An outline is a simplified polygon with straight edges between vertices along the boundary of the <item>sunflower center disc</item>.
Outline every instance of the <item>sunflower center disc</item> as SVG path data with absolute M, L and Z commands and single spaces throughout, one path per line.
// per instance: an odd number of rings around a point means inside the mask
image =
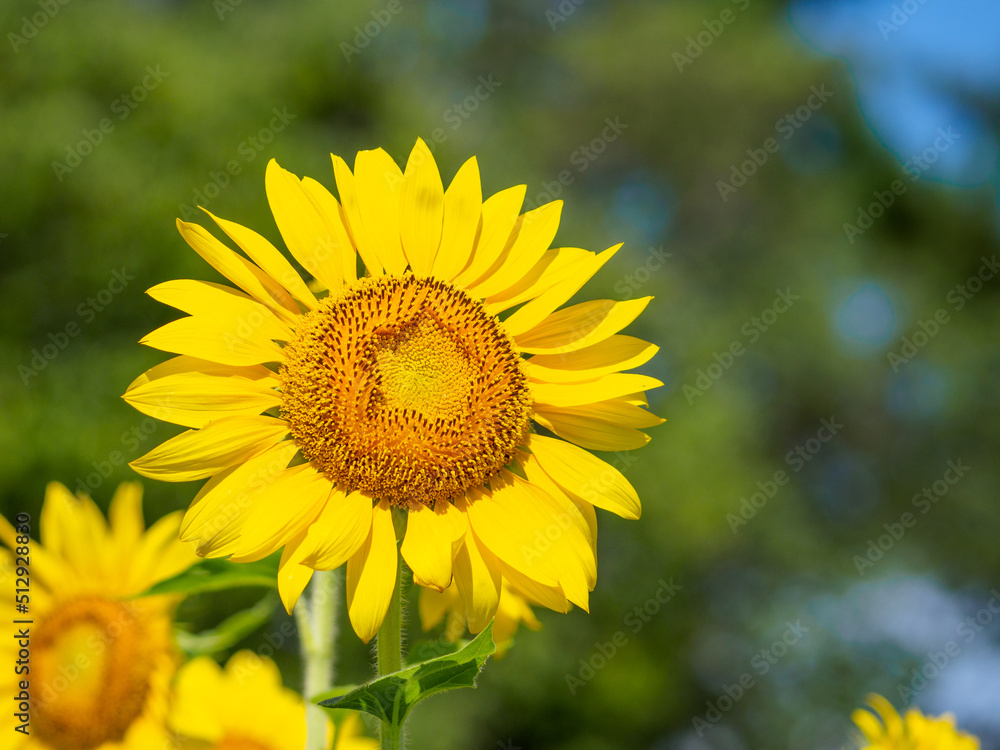
M 530 421 L 531 398 L 516 350 L 498 322 L 465 293 L 441 281 L 411 277 L 366 280 L 342 294 L 325 299 L 317 309 L 305 315 L 285 350 L 286 360 L 281 369 L 283 396 L 281 410 L 303 455 L 345 492 L 363 490 L 404 507 L 411 499 L 431 506 L 438 499 L 451 500 L 472 486 L 481 486 L 512 460 Z
M 218 743 L 213 746 L 213 750 L 272 750 L 272 745 L 263 744 L 251 738 L 242 735 L 230 734 L 225 734 Z
M 32 635 L 32 730 L 45 745 L 70 750 L 89 750 L 110 742 L 121 742 L 132 723 L 142 714 L 155 665 L 141 616 L 131 605 L 94 597 L 85 597 L 70 602 L 48 616 Z

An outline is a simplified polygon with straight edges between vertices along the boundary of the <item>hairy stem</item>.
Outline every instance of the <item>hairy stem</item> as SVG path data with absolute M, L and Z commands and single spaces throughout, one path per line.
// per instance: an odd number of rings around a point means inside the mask
M 327 716 L 323 709 L 310 703 L 310 698 L 332 687 L 334 678 L 334 644 L 336 636 L 336 605 L 339 588 L 337 574 L 333 571 L 317 571 L 313 574 L 308 602 L 301 600 L 295 610 L 300 636 L 304 666 L 304 686 L 303 691 L 307 707 L 306 723 L 307 733 L 306 750 L 325 750 L 327 734 Z
M 402 558 L 398 555 L 396 581 L 388 609 L 377 636 L 377 664 L 379 678 L 402 669 Z M 380 749 L 385 750 L 399 750 L 402 736 L 402 722 L 394 715 L 388 720 L 382 722 L 380 737 Z M 393 521 L 398 545 L 405 535 L 406 517 L 405 512 L 393 507 Z

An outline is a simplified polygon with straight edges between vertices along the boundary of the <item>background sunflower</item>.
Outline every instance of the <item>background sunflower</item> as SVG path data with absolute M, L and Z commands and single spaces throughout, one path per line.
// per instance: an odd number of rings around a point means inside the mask
M 118 397 L 134 376 L 164 359 L 135 342 L 177 316 L 141 293 L 167 278 L 206 278 L 203 261 L 177 241 L 173 220 L 199 221 L 196 203 L 280 242 L 260 185 L 271 157 L 298 175 L 329 175 L 329 152 L 349 154 L 381 144 L 400 163 L 420 135 L 448 177 L 472 154 L 491 157 L 484 194 L 525 182 L 527 205 L 565 199 L 558 244 L 596 249 L 625 241 L 580 299 L 657 297 L 628 333 L 662 346 L 641 372 L 668 384 L 650 396 L 652 411 L 669 419 L 648 446 L 630 455 L 610 455 L 644 500 L 641 524 L 605 517 L 598 537 L 599 577 L 588 615 L 537 612 L 543 630 L 525 634 L 475 691 L 430 700 L 412 719 L 413 736 L 440 736 L 440 748 L 747 747 L 840 747 L 851 735 L 850 712 L 873 690 L 901 705 L 900 687 L 930 716 L 952 711 L 960 728 L 998 746 L 998 623 L 992 591 L 1000 579 L 996 529 L 998 408 L 996 332 L 1000 315 L 993 256 L 997 249 L 998 24 L 996 3 L 821 2 L 459 2 L 132 2 L 105 0 L 51 5 L 15 0 L 0 7 L 0 166 L 0 485 L 4 515 L 38 511 L 48 479 L 91 490 L 104 509 L 114 485 L 135 475 L 125 465 L 180 431 L 136 413 Z M 299 685 L 293 624 L 281 613 L 239 646 L 272 649 L 288 685 Z M 197 630 L 258 599 L 259 591 L 246 589 L 190 599 L 180 613 Z M 188 507 L 198 484 L 149 484 L 146 520 Z M 369 652 L 358 643 L 341 648 L 339 675 L 360 680 L 369 674 Z M 726 708 L 745 674 L 754 686 Z M 720 716 L 700 737 L 692 719 Z M 936 676 L 929 653 L 949 660 Z
M 180 573 L 197 561 L 192 547 L 177 540 L 180 513 L 168 514 L 146 530 L 143 520 L 141 487 L 136 481 L 120 485 L 111 502 L 107 521 L 88 496 L 73 496 L 61 483 L 49 483 L 41 513 L 34 526 L 17 518 L 14 525 L 0 517 L 0 568 L 4 582 L 28 588 L 27 604 L 16 616 L 15 633 L 22 637 L 4 639 L 0 657 L 12 665 L 3 688 L 14 696 L 25 690 L 21 682 L 27 681 L 29 716 L 15 722 L 28 730 L 19 732 L 8 726 L 0 746 L 20 750 L 60 750 L 70 748 L 137 750 L 169 744 L 166 718 L 170 685 L 182 657 L 174 641 L 174 615 L 180 596 L 135 597 L 153 585 Z M 4 599 L 13 613 L 14 592 Z M 26 562 L 29 574 L 20 573 Z M 23 533 L 31 526 L 33 535 Z

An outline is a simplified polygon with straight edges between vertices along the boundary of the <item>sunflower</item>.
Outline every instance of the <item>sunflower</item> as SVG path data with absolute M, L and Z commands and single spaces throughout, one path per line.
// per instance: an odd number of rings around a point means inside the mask
M 864 710 L 856 710 L 852 717 L 868 742 L 862 747 L 866 750 L 979 750 L 980 745 L 977 738 L 956 729 L 954 716 L 947 714 L 937 718 L 924 716 L 917 708 L 909 708 L 903 718 L 884 697 L 873 694 L 867 697 L 867 702 L 876 716 Z
M 180 512 L 162 518 L 146 532 L 141 511 L 142 487 L 137 483 L 122 483 L 111 501 L 108 523 L 90 497 L 73 495 L 63 485 L 52 482 L 47 488 L 39 524 L 41 543 L 28 543 L 30 578 L 28 612 L 17 617 L 33 621 L 21 626 L 28 631 L 29 671 L 24 677 L 10 672 L 3 682 L 4 695 L 17 695 L 16 679 L 30 682 L 29 736 L 7 730 L 0 742 L 0 748 L 23 750 L 142 750 L 164 747 L 168 687 L 179 661 L 171 636 L 176 597 L 158 596 L 129 600 L 155 583 L 179 573 L 197 560 L 192 547 L 177 540 Z M 9 575 L 17 555 L 23 556 L 26 538 L 0 516 L 0 539 L 10 550 L 0 548 L 0 564 Z M 4 664 L 15 664 L 18 650 L 15 639 L 6 638 L 2 647 Z
M 296 691 L 283 687 L 280 674 L 274 662 L 248 651 L 239 651 L 230 658 L 224 670 L 210 657 L 197 657 L 183 666 L 177 676 L 174 701 L 170 711 L 169 724 L 182 739 L 181 747 L 217 750 L 301 750 L 306 744 L 306 706 Z M 342 723 L 334 741 L 334 727 L 330 723 L 327 746 L 331 750 L 377 750 L 378 742 L 361 735 L 361 724 L 357 714 L 352 713 Z
M 477 161 L 468 159 L 445 191 L 427 144 L 418 139 L 403 172 L 382 149 L 358 153 L 353 173 L 341 158 L 332 156 L 339 201 L 313 178 L 299 178 L 270 161 L 264 185 L 278 229 L 292 256 L 325 292 L 317 296 L 284 255 L 256 232 L 206 212 L 247 257 L 236 253 L 200 226 L 178 220 L 179 231 L 192 248 L 238 288 L 190 279 L 163 283 L 148 290 L 152 298 L 190 314 L 149 333 L 141 343 L 177 355 L 133 381 L 123 398 L 144 413 L 192 428 L 131 463 L 144 476 L 171 481 L 208 480 L 183 518 L 182 539 L 197 541 L 199 555 L 252 562 L 282 547 L 278 590 L 290 610 L 314 571 L 346 566 L 348 612 L 354 630 L 367 643 L 376 633 L 391 601 L 398 565 L 392 510 L 408 512 L 401 552 L 417 583 L 441 591 L 456 581 L 473 633 L 487 626 L 498 606 L 504 578 L 547 607 L 567 612 L 569 601 L 586 609 L 596 576 L 596 506 L 631 520 L 639 517 L 640 499 L 620 471 L 586 450 L 615 451 L 640 447 L 650 439 L 639 429 L 663 422 L 646 409 L 645 391 L 662 384 L 651 377 L 620 372 L 648 362 L 658 347 L 618 332 L 634 320 L 652 299 L 587 301 L 560 309 L 615 254 L 619 245 L 599 254 L 576 248 L 550 248 L 559 223 L 561 201 L 520 214 L 526 186 L 513 187 L 482 200 Z
M 518 629 L 522 623 L 531 630 L 540 630 L 541 624 L 535 616 L 528 600 L 504 578 L 502 585 L 498 607 L 496 611 L 492 633 L 496 646 L 495 658 L 501 658 L 509 648 Z M 444 631 L 445 639 L 453 642 L 462 637 L 466 629 L 466 619 L 462 597 L 456 586 L 453 584 L 442 592 L 427 588 L 421 588 L 419 602 L 420 619 L 423 630 L 428 631 L 435 627 L 448 615 Z

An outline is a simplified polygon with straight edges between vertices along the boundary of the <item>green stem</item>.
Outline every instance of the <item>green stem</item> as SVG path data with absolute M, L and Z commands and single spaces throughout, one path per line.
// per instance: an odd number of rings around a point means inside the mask
M 310 596 L 308 602 L 301 600 L 295 610 L 300 636 L 304 666 L 304 695 L 306 699 L 306 725 L 307 733 L 306 750 L 325 750 L 327 734 L 327 717 L 323 709 L 309 702 L 310 698 L 332 687 L 334 676 L 334 644 L 336 636 L 336 606 L 338 591 L 338 580 L 334 571 L 315 571 L 310 586 Z
M 393 592 L 387 612 L 377 636 L 377 661 L 379 678 L 402 669 L 402 560 L 397 551 L 397 574 Z M 402 724 L 395 715 L 391 719 L 382 722 L 380 736 L 380 750 L 398 750 L 401 746 Z M 392 508 L 393 521 L 398 545 L 405 534 L 406 516 L 404 511 Z

